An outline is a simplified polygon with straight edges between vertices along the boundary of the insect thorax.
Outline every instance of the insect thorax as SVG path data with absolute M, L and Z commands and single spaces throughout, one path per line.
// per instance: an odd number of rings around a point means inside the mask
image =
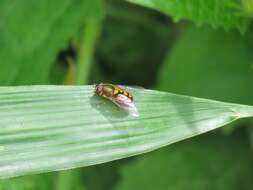
M 114 89 L 116 89 L 112 86 L 106 85 L 103 86 L 102 94 L 103 96 L 108 97 L 113 97 L 114 93 Z

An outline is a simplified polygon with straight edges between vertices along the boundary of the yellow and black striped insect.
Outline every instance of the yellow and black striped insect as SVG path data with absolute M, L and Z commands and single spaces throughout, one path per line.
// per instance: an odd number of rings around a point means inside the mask
M 129 114 L 133 116 L 138 117 L 139 115 L 138 111 L 135 105 L 133 100 L 133 96 L 128 92 L 120 86 L 106 83 L 100 83 L 95 86 L 95 93 L 99 96 L 101 96 L 107 99 L 108 99 L 124 110 L 128 112 Z

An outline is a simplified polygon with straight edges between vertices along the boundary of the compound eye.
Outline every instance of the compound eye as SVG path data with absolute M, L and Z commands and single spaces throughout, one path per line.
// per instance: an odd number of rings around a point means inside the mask
M 103 89 L 103 86 L 99 84 L 98 83 L 95 87 L 96 90 L 94 90 L 98 93 L 101 93 Z

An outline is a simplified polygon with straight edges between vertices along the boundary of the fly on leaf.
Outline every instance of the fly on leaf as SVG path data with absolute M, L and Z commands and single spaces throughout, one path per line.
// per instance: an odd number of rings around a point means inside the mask
M 108 99 L 127 112 L 131 115 L 135 117 L 138 117 L 139 115 L 138 111 L 135 105 L 133 100 L 133 96 L 122 87 L 121 86 L 105 83 L 100 83 L 95 86 L 95 93 L 99 96 L 101 96 L 107 99 Z

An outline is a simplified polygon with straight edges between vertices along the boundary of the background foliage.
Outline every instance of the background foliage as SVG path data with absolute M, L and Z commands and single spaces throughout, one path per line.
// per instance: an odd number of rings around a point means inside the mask
M 252 94 L 252 58 L 253 42 L 251 22 L 253 13 L 253 0 L 225 0 L 219 1 L 213 0 L 203 1 L 199 0 L 187 1 L 148 0 L 110 1 L 95 0 L 27 1 L 12 1 L 2 0 L 0 4 L 0 42 L 1 46 L 0 53 L 0 85 L 41 84 L 59 84 L 88 83 L 92 84 L 101 81 L 142 86 L 176 93 L 237 103 L 253 105 Z M 165 189 L 229 189 L 252 189 L 252 151 L 253 133 L 251 127 L 253 121 L 247 120 L 208 134 L 178 143 L 146 155 L 95 166 L 67 171 L 21 177 L 12 179 L 0 180 L 0 190 L 33 189 L 79 189 Z M 87 76 L 80 79 L 79 76 Z

